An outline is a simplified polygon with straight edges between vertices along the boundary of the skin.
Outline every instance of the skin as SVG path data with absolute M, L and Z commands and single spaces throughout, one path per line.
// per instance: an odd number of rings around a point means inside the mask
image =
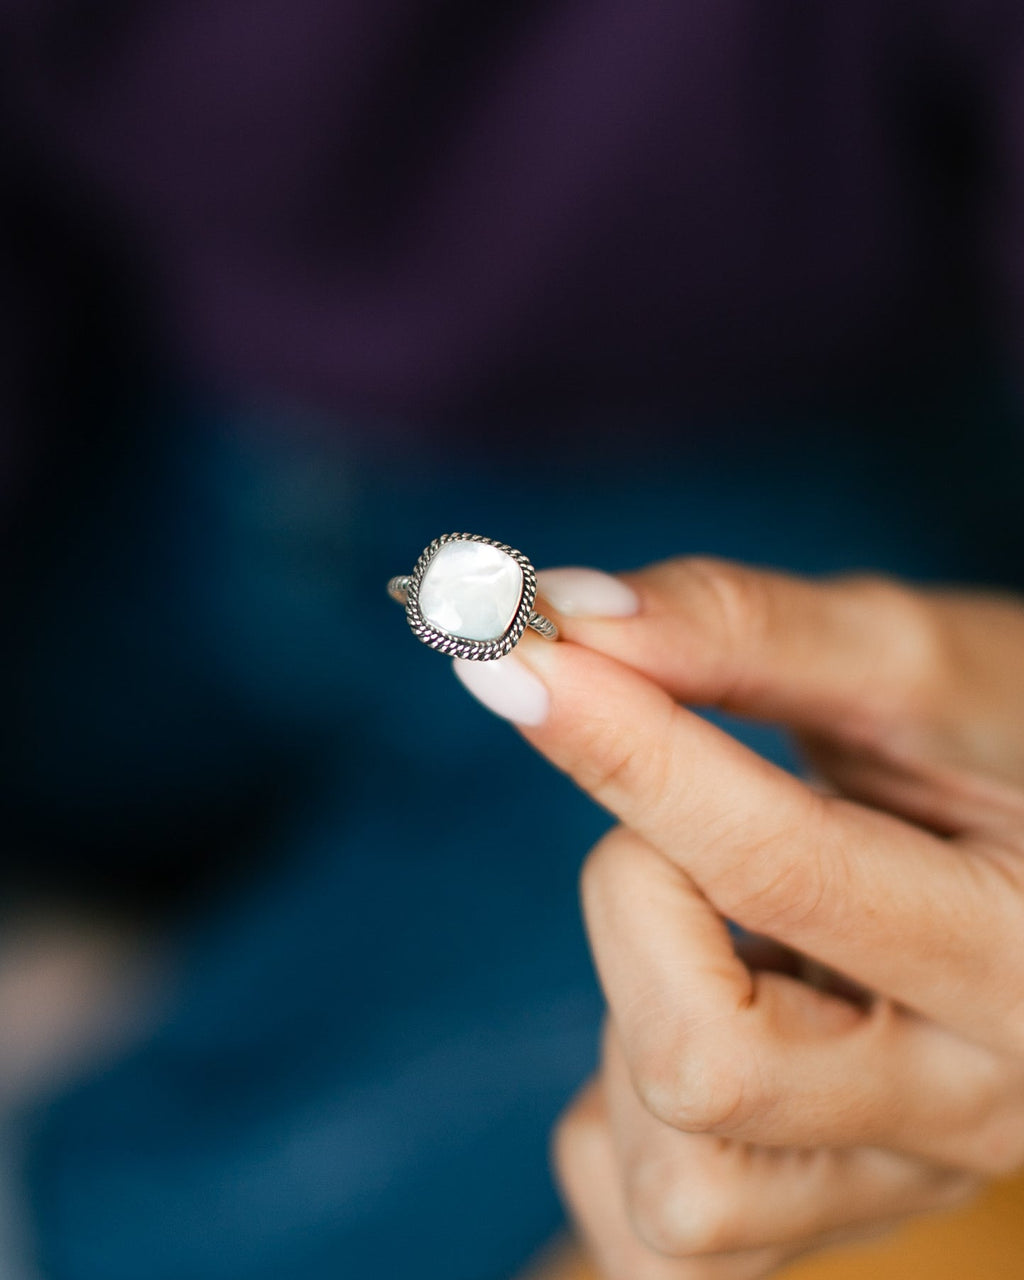
M 946 1208 L 969 1198 L 984 1180 L 1024 1165 L 1024 605 L 1012 598 L 910 589 L 878 578 L 807 581 L 707 560 L 679 560 L 627 577 L 642 603 L 635 618 L 557 618 L 565 643 L 525 639 L 516 654 L 546 685 L 552 702 L 544 724 L 522 730 L 528 741 L 615 815 L 620 824 L 591 852 L 583 872 L 582 895 L 588 933 L 609 1009 L 602 1067 L 559 1124 L 554 1154 L 565 1196 L 604 1273 L 613 1280 L 756 1280 L 808 1250 L 886 1229 L 909 1215 Z M 683 705 L 709 705 L 787 725 L 797 734 L 827 789 L 794 780 Z M 737 949 L 723 921 L 728 917 L 753 935 Z

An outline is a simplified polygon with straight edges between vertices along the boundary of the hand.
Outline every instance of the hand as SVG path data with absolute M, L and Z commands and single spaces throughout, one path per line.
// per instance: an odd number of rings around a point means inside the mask
M 590 855 L 582 884 L 588 930 L 610 1011 L 603 1070 L 563 1123 L 556 1148 L 566 1193 L 608 1276 L 632 1280 L 727 1280 L 763 1276 L 807 1248 L 962 1199 L 983 1178 L 1024 1162 L 1024 771 L 1024 609 L 1009 599 L 917 593 L 873 579 L 814 584 L 703 561 L 680 561 L 631 577 L 639 608 L 632 617 L 574 617 L 596 597 L 624 615 L 629 592 L 597 577 L 550 575 L 543 586 L 569 644 L 528 641 L 500 664 L 458 664 L 463 681 L 489 705 L 524 724 L 525 736 L 623 822 Z M 816 791 L 760 759 L 678 702 L 709 703 L 793 725 L 837 786 L 889 812 Z M 736 953 L 724 917 L 840 972 L 871 996 L 854 1002 Z

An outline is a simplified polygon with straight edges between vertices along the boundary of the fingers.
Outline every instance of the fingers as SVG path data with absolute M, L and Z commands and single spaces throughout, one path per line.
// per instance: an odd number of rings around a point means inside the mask
M 638 606 L 633 617 L 599 617 L 603 596 L 582 580 L 583 592 L 571 593 L 577 570 L 554 570 L 539 574 L 540 591 L 556 610 L 565 602 L 571 612 L 558 614 L 564 636 L 635 667 L 685 702 L 717 706 L 751 716 L 782 721 L 796 728 L 859 740 L 873 739 L 926 716 L 932 691 L 945 673 L 943 635 L 926 597 L 882 578 L 852 577 L 813 581 L 706 558 L 681 558 L 660 563 L 623 579 L 637 594 Z M 591 597 L 595 616 L 582 616 Z
M 890 1152 L 865 1148 L 769 1148 L 676 1131 L 652 1117 L 638 1101 L 614 1029 L 609 1030 L 601 1075 L 610 1130 L 623 1179 L 628 1213 L 634 1230 L 652 1249 L 673 1256 L 739 1251 L 774 1245 L 791 1247 L 853 1227 L 868 1226 L 961 1203 L 977 1187 L 977 1179 Z
M 1010 596 L 950 591 L 921 591 L 880 577 L 853 576 L 813 581 L 712 559 L 680 558 L 649 567 L 622 580 L 584 570 L 550 570 L 538 576 L 542 587 L 570 611 L 558 616 L 565 636 L 641 670 L 679 699 L 786 723 L 817 744 L 816 760 L 845 790 L 851 766 L 857 775 L 857 796 L 942 830 L 964 830 L 986 815 L 983 776 L 1012 784 L 996 797 L 998 809 L 1009 806 L 1019 824 L 1024 803 L 1024 709 L 1024 601 Z M 969 796 L 954 797 L 960 770 Z M 633 608 L 623 609 L 622 592 L 634 591 Z
M 678 1143 L 670 1166 L 645 1179 L 645 1187 L 628 1189 L 637 1171 L 621 1169 L 602 1086 L 589 1084 L 558 1126 L 554 1143 L 555 1166 L 564 1195 L 603 1275 L 610 1280 L 761 1280 L 792 1259 L 814 1249 L 869 1238 L 889 1230 L 898 1216 L 890 1204 L 877 1219 L 858 1221 L 855 1212 L 848 1225 L 822 1232 L 813 1229 L 814 1221 L 843 1221 L 842 1210 L 834 1206 L 857 1180 L 840 1176 L 831 1184 L 826 1174 L 815 1188 L 829 1205 L 816 1214 L 783 1193 L 796 1191 L 796 1180 L 787 1181 L 777 1196 L 770 1183 L 777 1174 L 771 1155 L 766 1165 L 707 1138 L 673 1134 Z M 769 1195 L 795 1230 L 786 1242 L 743 1247 L 741 1241 L 758 1238 L 759 1230 L 744 1220 L 749 1210 L 772 1237 L 783 1233 L 757 1205 L 761 1195 Z M 955 1200 L 936 1173 L 939 1189 L 933 1199 L 923 1198 L 927 1208 L 943 1208 Z M 806 1235 L 796 1235 L 800 1217 L 813 1226 Z M 888 1170 L 879 1168 L 880 1183 L 894 1181 Z M 867 1162 L 859 1179 L 866 1184 L 871 1173 Z M 795 1166 L 801 1164 L 801 1153 L 790 1153 Z
M 771 1274 L 786 1259 L 786 1251 L 780 1248 L 760 1249 L 736 1256 L 682 1259 L 666 1257 L 647 1246 L 634 1231 L 628 1215 L 600 1088 L 592 1084 L 585 1090 L 557 1130 L 555 1138 L 555 1163 L 563 1194 L 604 1277 L 608 1280 L 758 1280 Z
M 674 1129 L 723 1135 L 765 1146 L 881 1146 L 952 1167 L 1002 1173 L 1024 1161 L 1024 1085 L 1018 1065 L 880 1000 L 865 1009 L 777 973 L 751 973 L 738 958 L 723 922 L 687 877 L 626 828 L 606 836 L 588 859 L 583 878 L 583 906 L 593 954 L 635 1089 L 648 1112 Z
M 539 575 L 540 588 L 556 611 L 564 636 L 636 667 L 686 702 L 713 705 L 755 717 L 781 721 L 797 729 L 890 758 L 929 761 L 987 773 L 1021 786 L 1024 781 L 1024 667 L 1018 659 L 1024 645 L 1024 602 L 1014 597 L 959 591 L 922 591 L 876 576 L 848 576 L 814 581 L 707 558 L 679 558 L 655 565 L 620 580 L 582 570 L 550 570 Z M 623 610 L 621 594 L 631 588 L 635 594 L 633 609 Z
M 544 721 L 523 730 L 530 741 L 603 805 L 684 871 L 721 913 L 752 931 L 769 935 L 928 1016 L 985 1042 L 1024 1048 L 1024 1008 L 1015 986 L 993 971 L 993 955 L 1016 956 L 1023 925 L 1020 894 L 1009 892 L 1005 865 L 872 810 L 819 794 L 760 758 L 702 718 L 679 706 L 663 689 L 624 665 L 575 644 L 522 643 L 514 670 L 539 679 L 549 698 Z M 498 668 L 485 674 L 489 682 L 502 679 L 502 661 L 464 666 Z
M 811 764 L 847 797 L 879 807 L 939 833 L 951 835 L 964 830 L 1016 844 L 1024 827 L 1024 791 L 990 775 L 919 759 L 882 759 L 874 752 L 844 747 L 826 737 L 805 735 L 802 739 L 803 752 Z

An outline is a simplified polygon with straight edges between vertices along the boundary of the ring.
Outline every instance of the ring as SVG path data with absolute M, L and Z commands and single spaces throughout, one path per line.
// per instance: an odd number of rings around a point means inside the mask
M 479 535 L 452 532 L 436 538 L 422 552 L 411 575 L 394 577 L 387 582 L 390 596 L 405 607 L 407 619 L 414 634 L 429 647 L 464 659 L 484 661 L 504 657 L 517 645 L 528 626 L 546 639 L 558 639 L 557 627 L 549 619 L 533 610 L 537 589 L 536 571 L 527 557 L 510 546 Z

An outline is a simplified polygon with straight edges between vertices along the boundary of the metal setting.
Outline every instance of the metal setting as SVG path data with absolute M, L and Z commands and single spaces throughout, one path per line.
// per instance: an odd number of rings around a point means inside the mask
M 478 535 L 466 533 L 449 533 L 434 539 L 422 552 L 411 575 L 400 575 L 390 579 L 387 588 L 389 595 L 405 607 L 407 619 L 414 634 L 428 646 L 449 655 L 476 661 L 493 660 L 507 655 L 519 642 L 528 626 L 545 639 L 558 639 L 557 627 L 547 618 L 533 609 L 537 588 L 536 572 L 528 558 L 519 551 L 503 543 Z M 489 640 L 474 640 L 452 634 L 437 627 L 423 616 L 419 603 L 419 588 L 428 567 L 440 548 L 455 541 L 471 541 L 494 547 L 514 560 L 523 573 L 523 590 L 519 605 L 510 625 L 502 636 Z

